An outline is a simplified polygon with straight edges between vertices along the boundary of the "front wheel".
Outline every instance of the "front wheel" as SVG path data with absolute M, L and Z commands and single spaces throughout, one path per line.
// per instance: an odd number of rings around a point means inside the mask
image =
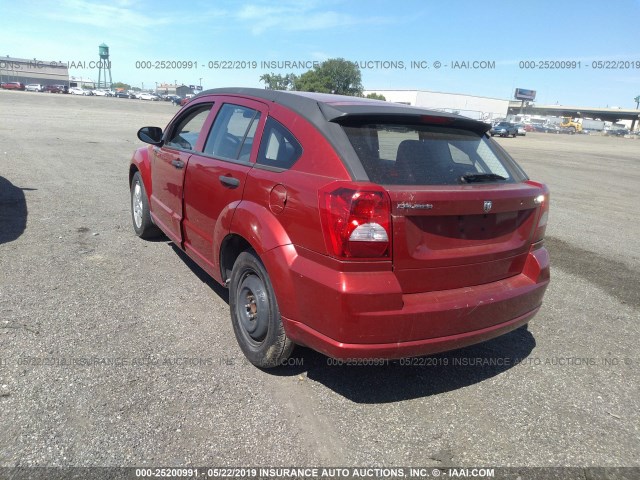
M 286 336 L 272 285 L 269 277 L 264 266 L 253 250 L 249 250 L 240 254 L 234 264 L 231 276 L 229 298 L 230 310 L 234 332 L 240 347 L 248 360 L 254 365 L 261 368 L 271 368 L 281 365 L 290 356 L 295 344 Z
M 144 239 L 148 239 L 158 237 L 161 233 L 158 227 L 154 225 L 151 218 L 147 195 L 140 173 L 136 172 L 132 178 L 131 187 L 131 209 L 133 225 L 135 233 L 140 237 Z

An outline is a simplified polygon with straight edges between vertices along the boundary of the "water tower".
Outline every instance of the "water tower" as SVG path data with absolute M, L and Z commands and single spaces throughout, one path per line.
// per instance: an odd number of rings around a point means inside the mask
M 109 47 L 104 43 L 99 46 L 99 57 L 100 57 L 98 82 L 97 89 L 104 88 L 110 89 L 112 83 L 111 68 L 111 64 L 109 58 Z M 109 80 L 107 83 L 107 74 L 108 73 Z

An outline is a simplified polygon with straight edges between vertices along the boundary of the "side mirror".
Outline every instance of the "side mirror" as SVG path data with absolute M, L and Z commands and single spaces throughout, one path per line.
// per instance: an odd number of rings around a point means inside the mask
M 161 128 L 157 127 L 144 127 L 139 129 L 137 133 L 137 137 L 143 142 L 158 146 L 161 146 L 163 142 L 162 140 L 163 132 Z

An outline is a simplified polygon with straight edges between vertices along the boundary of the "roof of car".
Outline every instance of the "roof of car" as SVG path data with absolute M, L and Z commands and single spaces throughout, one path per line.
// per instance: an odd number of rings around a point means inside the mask
M 487 124 L 455 114 L 418 107 L 395 103 L 358 97 L 312 92 L 288 91 L 250 88 L 220 88 L 202 91 L 198 96 L 215 94 L 222 95 L 229 95 L 248 96 L 280 104 L 300 114 L 319 127 L 318 122 L 326 121 L 338 123 L 363 117 L 376 117 L 381 120 L 394 118 L 399 120 L 414 121 L 426 116 L 433 117 L 447 118 L 451 120 L 450 125 L 470 129 L 484 134 L 491 126 Z M 322 114 L 322 118 L 317 118 L 318 109 Z
M 346 134 L 340 125 L 353 122 L 400 123 L 445 123 L 448 127 L 468 129 L 482 135 L 492 127 L 488 124 L 454 114 L 389 102 L 364 98 L 322 93 L 274 90 L 250 88 L 219 88 L 202 91 L 195 98 L 210 95 L 219 95 L 248 97 L 279 104 L 295 112 L 310 122 L 332 145 L 349 171 L 353 180 L 368 180 L 368 177 Z M 439 122 L 437 118 L 449 120 L 445 122 Z

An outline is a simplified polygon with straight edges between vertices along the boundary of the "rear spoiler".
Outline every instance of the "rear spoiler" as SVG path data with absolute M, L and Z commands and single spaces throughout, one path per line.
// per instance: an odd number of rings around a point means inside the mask
M 421 124 L 430 125 L 439 125 L 468 130 L 472 131 L 483 136 L 491 127 L 489 124 L 458 115 L 442 112 L 401 105 L 378 102 L 372 102 L 366 105 L 360 104 L 329 104 L 319 102 L 318 106 L 327 121 L 343 125 L 356 125 L 364 122 L 369 123 Z

